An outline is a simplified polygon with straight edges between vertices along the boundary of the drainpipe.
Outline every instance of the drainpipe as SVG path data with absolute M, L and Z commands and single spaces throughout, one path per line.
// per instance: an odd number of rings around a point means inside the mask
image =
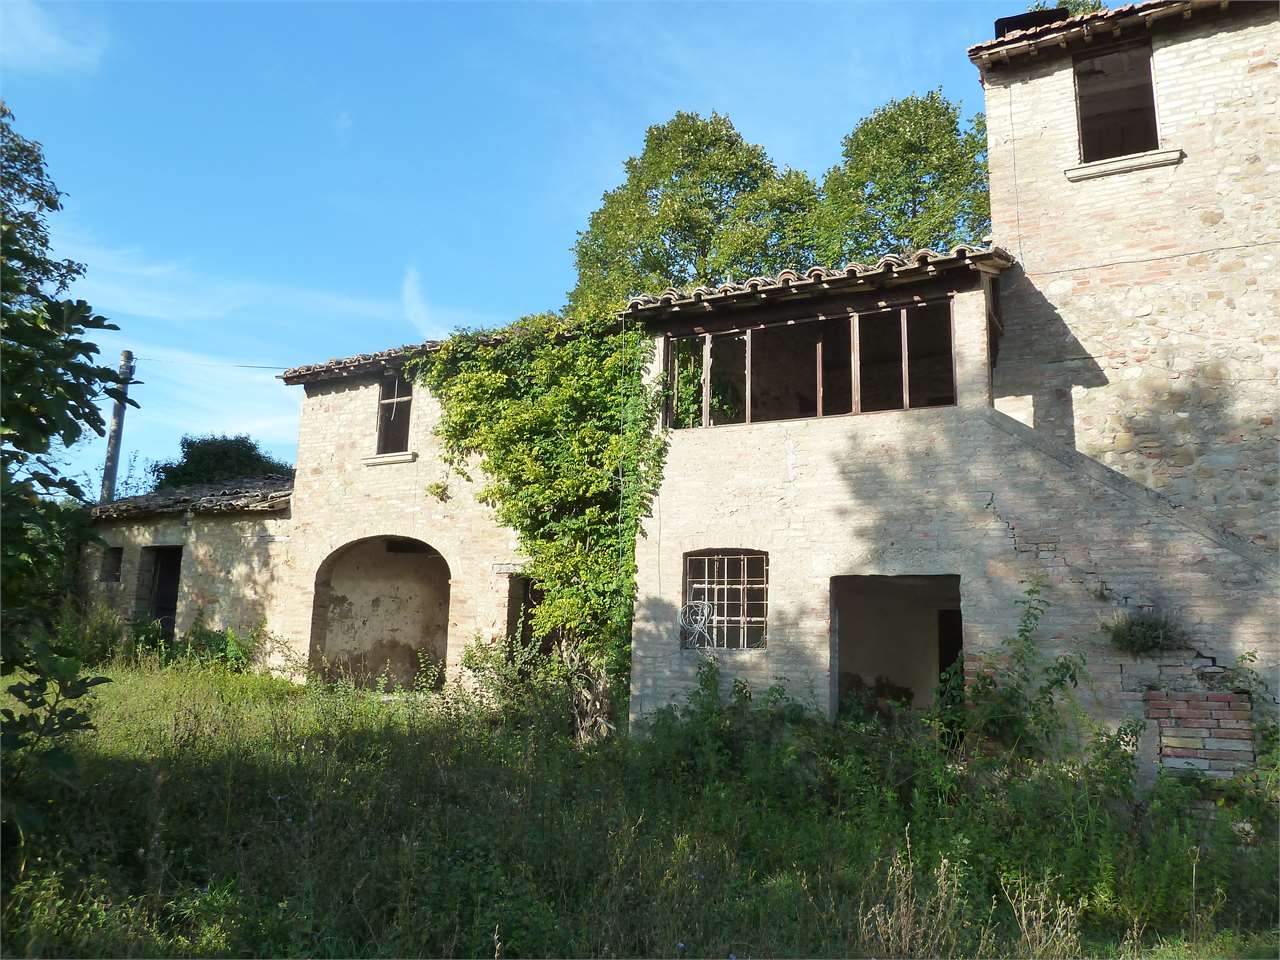
M 100 502 L 107 503 L 113 500 L 117 476 L 121 439 L 125 415 L 128 384 L 132 380 L 135 370 L 133 354 L 130 350 L 122 350 L 120 359 L 119 372 L 122 383 L 120 387 L 121 397 L 115 401 L 109 428 Z

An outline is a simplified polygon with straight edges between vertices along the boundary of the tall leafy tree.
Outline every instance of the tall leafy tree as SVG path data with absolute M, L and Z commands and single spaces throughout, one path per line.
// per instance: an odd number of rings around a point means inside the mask
M 827 172 L 824 182 L 824 199 L 817 216 L 817 248 L 819 261 L 833 265 L 875 259 L 883 255 L 926 247 L 942 249 L 964 241 L 977 241 L 991 228 L 987 181 L 985 117 L 978 113 L 966 124 L 961 121 L 959 107 L 934 90 L 927 94 L 891 101 L 861 121 L 843 141 L 843 161 Z
M 726 117 L 680 112 L 667 122 L 648 128 L 642 153 L 625 161 L 625 182 L 605 194 L 575 246 L 578 280 L 569 300 L 572 314 L 596 316 L 616 310 L 632 295 L 658 292 L 668 286 L 689 287 L 811 264 L 813 256 L 812 214 L 818 202 L 815 184 L 805 174 L 792 170 L 779 171 L 761 146 L 748 143 Z
M 55 455 L 59 446 L 74 443 L 86 429 L 104 433 L 104 422 L 96 403 L 103 396 L 118 397 L 121 381 L 116 371 L 97 362 L 98 347 L 86 338 L 95 331 L 116 329 L 83 301 L 59 299 L 84 268 L 79 263 L 50 256 L 46 216 L 61 208 L 61 195 L 47 173 L 41 145 L 15 132 L 10 110 L 0 102 L 0 351 L 4 357 L 0 390 L 0 591 L 0 673 L 15 680 L 6 689 L 23 707 L 0 710 L 0 742 L 4 753 L 2 802 L 6 827 L 30 818 L 35 807 L 24 803 L 19 781 L 24 766 L 15 758 L 89 724 L 84 712 L 66 704 L 81 697 L 95 681 L 81 678 L 79 662 L 49 641 L 55 611 L 66 592 L 66 563 L 90 534 L 82 511 L 67 508 L 66 501 L 84 499 L 77 482 L 61 474 Z M 65 769 L 68 757 L 57 748 L 36 751 L 45 768 Z
M 290 474 L 293 470 L 292 465 L 276 459 L 262 451 L 258 443 L 247 435 L 214 435 L 198 436 L 184 435 L 180 441 L 181 456 L 175 460 L 153 463 L 149 469 L 155 490 L 204 483 L 271 474 Z
M 635 538 L 659 477 L 664 443 L 651 429 L 657 396 L 640 382 L 651 346 L 639 330 L 621 330 L 616 313 L 634 294 L 722 281 L 811 263 L 816 188 L 804 173 L 778 170 L 760 147 L 747 143 L 725 117 L 679 113 L 666 123 L 649 128 L 641 154 L 626 161 L 624 182 L 606 194 L 576 243 L 578 279 L 565 311 L 527 317 L 501 330 L 464 332 L 420 360 L 420 373 L 444 407 L 440 433 L 460 472 L 477 463 L 483 470 L 482 497 L 494 505 L 498 519 L 518 533 L 530 575 L 544 596 L 531 623 L 536 636 L 558 640 L 565 665 L 573 664 L 577 729 L 598 732 L 609 687 L 615 697 L 627 689 Z
M 1071 16 L 1103 11 L 1108 9 L 1106 4 L 1100 0 L 1063 0 L 1063 2 L 1048 2 L 1048 0 L 1034 0 L 1027 7 L 1028 12 L 1054 9 L 1065 7 Z

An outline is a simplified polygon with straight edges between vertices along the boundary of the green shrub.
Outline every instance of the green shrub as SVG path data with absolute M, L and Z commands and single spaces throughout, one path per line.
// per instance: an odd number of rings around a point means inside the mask
M 1189 645 L 1186 633 L 1177 622 L 1168 616 L 1155 611 L 1124 611 L 1104 626 L 1104 632 L 1108 634 L 1112 643 L 1125 652 L 1138 656 L 1162 650 L 1185 648 Z
M 97 666 L 109 660 L 126 647 L 129 634 L 129 623 L 106 603 L 96 603 L 86 609 L 75 601 L 66 600 L 57 620 L 56 636 L 58 644 L 69 651 L 86 666 Z

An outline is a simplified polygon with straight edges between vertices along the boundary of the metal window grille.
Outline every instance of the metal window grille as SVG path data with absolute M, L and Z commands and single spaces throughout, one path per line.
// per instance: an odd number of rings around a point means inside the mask
M 687 554 L 685 558 L 684 596 L 686 604 L 702 603 L 706 612 L 704 628 L 699 630 L 682 629 L 681 641 L 684 646 L 723 649 L 765 648 L 767 637 L 768 591 L 768 555 L 761 552 Z

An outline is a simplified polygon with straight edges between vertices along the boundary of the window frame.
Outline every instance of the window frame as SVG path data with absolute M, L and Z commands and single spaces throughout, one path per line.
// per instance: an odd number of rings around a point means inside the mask
M 383 375 L 379 380 L 379 395 L 375 428 L 375 456 L 386 456 L 410 452 L 411 438 L 410 433 L 414 393 L 412 380 L 405 376 L 403 370 L 398 370 L 392 373 Z M 403 405 L 404 414 L 409 420 L 405 427 L 405 437 L 403 449 L 386 449 L 386 432 L 383 418 L 384 408 L 389 406 L 393 409 L 389 418 L 394 420 L 397 413 L 396 405 Z M 408 392 L 402 396 L 398 394 L 398 387 L 402 382 L 407 386 Z M 387 384 L 392 384 L 397 391 L 392 397 L 387 396 Z
M 1097 49 L 1079 51 L 1072 56 L 1071 66 L 1077 137 L 1077 162 L 1082 165 L 1112 161 L 1120 157 L 1131 156 L 1163 149 L 1164 140 L 1161 129 L 1153 46 L 1149 38 L 1139 38 L 1108 44 Z M 1155 136 L 1155 146 L 1146 150 L 1089 160 L 1085 160 L 1085 148 L 1078 68 L 1081 62 L 1110 54 L 1144 47 L 1148 51 L 1147 63 L 1152 105 L 1152 114 Z
M 839 318 L 823 314 L 780 321 L 690 333 L 666 331 L 663 336 L 663 373 L 665 384 L 662 421 L 665 428 L 676 430 L 733 426 L 896 413 L 912 410 L 945 408 L 959 406 L 959 382 L 956 356 L 955 297 L 952 292 L 911 301 L 863 310 L 848 309 L 851 403 L 851 410 L 840 413 L 824 413 L 823 369 L 824 338 L 820 328 L 814 360 L 816 397 L 816 413 L 812 416 L 790 417 L 756 421 L 752 416 L 752 372 L 753 336 L 755 332 L 829 321 Z M 949 329 L 953 396 L 951 403 L 911 407 L 910 403 L 907 328 L 909 311 L 944 304 L 947 308 Z M 903 406 L 867 411 L 862 410 L 860 363 L 860 319 L 895 312 L 899 315 L 903 388 Z M 727 424 L 711 424 L 710 403 L 713 338 L 744 336 L 745 340 L 745 412 L 743 421 Z M 678 401 L 676 369 L 677 353 L 675 343 L 684 340 L 700 340 L 702 344 L 701 406 L 701 422 L 686 426 L 678 426 L 674 420 Z
M 721 597 L 711 600 L 713 612 L 709 621 L 714 641 L 717 628 L 723 632 L 718 637 L 725 642 L 699 643 L 687 636 L 684 627 L 679 627 L 679 642 L 682 649 L 725 651 L 764 650 L 768 645 L 769 586 L 769 553 L 762 549 L 736 548 L 707 548 L 685 552 L 682 556 L 682 608 L 697 599 L 705 599 L 705 590 L 722 591 Z M 731 580 L 727 575 L 711 576 L 704 565 L 702 578 L 691 578 L 691 565 L 699 561 L 704 563 L 723 562 L 727 571 L 728 561 L 740 561 L 741 576 Z M 739 590 L 737 619 L 728 616 L 729 590 Z M 752 582 L 749 563 L 753 560 L 761 561 L 761 575 L 758 582 Z M 747 613 L 750 602 L 763 604 L 763 616 L 749 617 Z M 735 646 L 728 646 L 727 631 L 736 627 L 739 631 L 739 643 Z M 748 628 L 759 627 L 759 643 L 748 644 Z M 760 599 L 748 600 L 749 591 L 762 591 Z M 704 598 L 694 598 L 693 593 L 700 588 L 704 593 Z M 727 611 L 721 615 L 715 612 L 722 603 Z
M 99 583 L 118 583 L 122 582 L 124 546 L 105 546 L 103 550 L 97 579 Z

